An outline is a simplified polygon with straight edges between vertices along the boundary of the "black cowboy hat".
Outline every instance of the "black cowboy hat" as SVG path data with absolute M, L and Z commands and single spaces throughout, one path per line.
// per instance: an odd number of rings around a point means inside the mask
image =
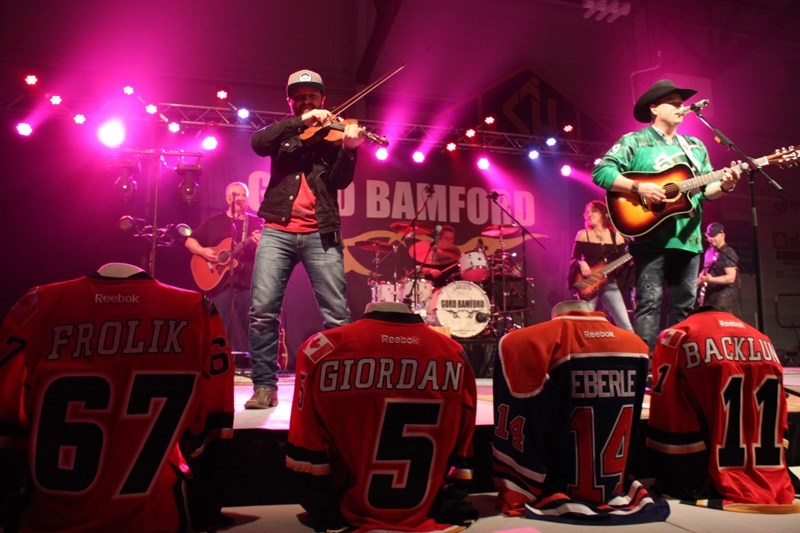
M 638 99 L 633 109 L 633 116 L 638 122 L 651 123 L 651 113 L 649 108 L 652 103 L 665 96 L 672 93 L 677 93 L 685 100 L 697 93 L 697 90 L 676 87 L 673 81 L 666 79 L 655 82 Z

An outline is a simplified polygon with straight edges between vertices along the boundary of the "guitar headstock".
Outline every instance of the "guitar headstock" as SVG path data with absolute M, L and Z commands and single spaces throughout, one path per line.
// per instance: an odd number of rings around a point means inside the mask
M 794 146 L 790 146 L 774 150 L 776 151 L 768 157 L 769 162 L 781 168 L 786 168 L 800 164 L 800 147 L 796 148 Z

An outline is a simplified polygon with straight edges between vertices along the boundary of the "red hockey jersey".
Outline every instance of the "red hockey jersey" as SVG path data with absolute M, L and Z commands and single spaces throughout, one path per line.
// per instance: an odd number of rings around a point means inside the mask
M 205 465 L 217 439 L 232 437 L 233 405 L 233 366 L 219 315 L 200 294 L 164 285 L 143 274 L 130 278 L 105 278 L 97 275 L 35 288 L 22 297 L 4 320 L 0 336 L 0 447 L 26 447 L 33 489 L 30 503 L 23 517 L 22 530 L 172 532 L 187 529 L 186 503 L 183 481 L 190 476 L 199 484 L 208 471 L 193 466 L 200 461 Z
M 441 497 L 446 480 L 472 479 L 466 460 L 471 456 L 475 420 L 476 390 L 474 376 L 459 344 L 427 327 L 416 314 L 373 312 L 354 323 L 317 334 L 302 344 L 297 357 L 295 398 L 292 409 L 286 465 L 299 474 L 302 485 L 299 492 L 301 502 L 322 527 L 334 528 L 337 514 L 358 530 L 431 531 L 449 527 L 432 519 L 434 500 Z
M 645 388 L 648 363 L 648 347 L 633 333 L 610 324 L 601 312 L 569 311 L 549 321 L 509 333 L 501 339 L 494 377 L 495 434 L 493 440 L 493 467 L 499 507 L 505 514 L 566 521 L 578 515 L 583 523 L 594 518 L 612 525 L 663 520 L 669 512 L 665 502 L 653 500 L 641 485 L 627 479 L 630 444 L 636 432 Z
M 653 383 L 647 444 L 666 490 L 698 490 L 709 479 L 714 488 L 705 495 L 737 503 L 766 504 L 787 504 L 793 501 L 794 493 L 787 469 L 782 441 L 787 425 L 787 408 L 782 384 L 783 371 L 775 350 L 768 337 L 730 313 L 703 310 L 660 334 L 653 356 Z

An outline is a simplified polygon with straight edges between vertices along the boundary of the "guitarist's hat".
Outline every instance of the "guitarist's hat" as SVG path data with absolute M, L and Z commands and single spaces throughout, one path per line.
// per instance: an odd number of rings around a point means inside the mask
M 717 222 L 713 222 L 708 225 L 706 231 L 706 235 L 712 237 L 725 232 L 725 228 L 721 223 Z
M 676 87 L 672 80 L 664 79 L 656 82 L 648 88 L 646 92 L 640 96 L 635 105 L 633 111 L 634 118 L 639 122 L 650 123 L 651 119 L 650 105 L 659 99 L 669 94 L 677 93 L 685 100 L 697 93 L 697 90 Z

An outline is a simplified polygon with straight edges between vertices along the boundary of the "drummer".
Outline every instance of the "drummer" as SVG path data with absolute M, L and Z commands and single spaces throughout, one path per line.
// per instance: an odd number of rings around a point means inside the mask
M 449 225 L 442 225 L 438 238 L 436 250 L 430 252 L 429 257 L 425 260 L 420 273 L 425 277 L 432 280 L 435 288 L 439 288 L 447 284 L 458 272 L 457 265 L 460 255 L 460 251 L 455 244 L 455 229 Z

